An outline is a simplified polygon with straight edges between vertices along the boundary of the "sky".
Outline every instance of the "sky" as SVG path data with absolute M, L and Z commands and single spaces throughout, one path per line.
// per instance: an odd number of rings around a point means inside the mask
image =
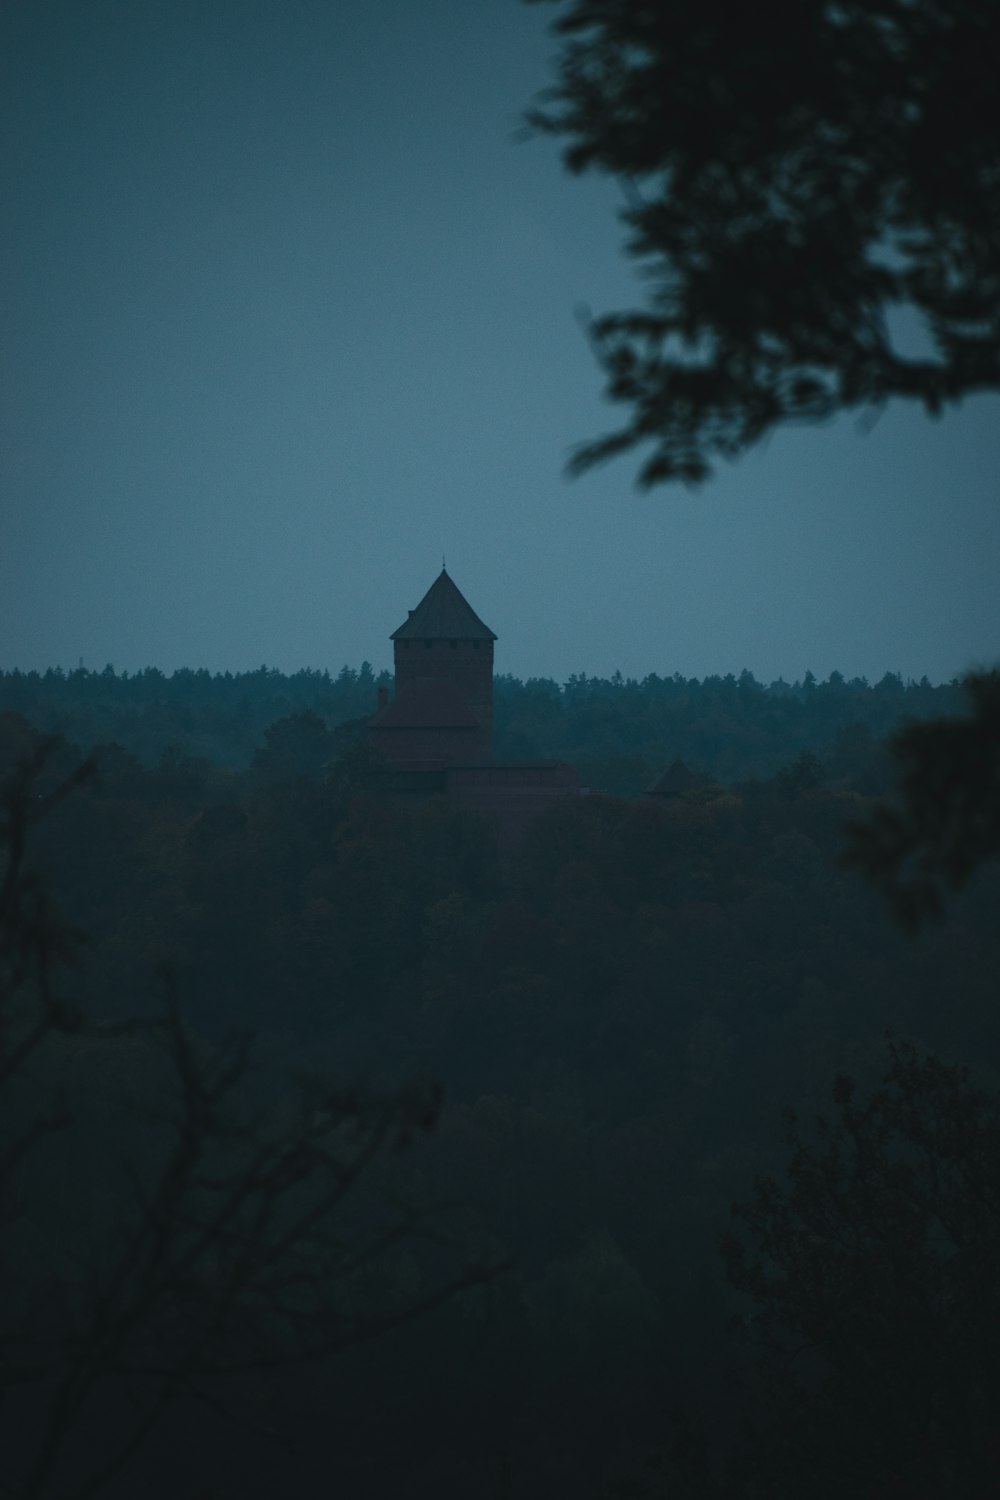
M 522 113 L 549 78 L 551 8 L 499 0 L 6 0 L 0 28 L 0 668 L 239 669 L 390 665 L 390 635 L 446 565 L 473 607 L 498 635 L 496 670 L 526 676 L 754 673 L 759 679 L 900 674 L 939 681 L 1000 658 L 1000 397 L 977 397 L 938 420 L 892 407 L 864 434 L 854 419 L 780 433 L 698 490 L 637 491 L 628 457 L 570 481 L 564 465 L 575 444 L 618 426 L 577 317 L 637 304 L 636 272 L 622 252 L 616 185 L 564 172 L 555 141 L 519 138 Z

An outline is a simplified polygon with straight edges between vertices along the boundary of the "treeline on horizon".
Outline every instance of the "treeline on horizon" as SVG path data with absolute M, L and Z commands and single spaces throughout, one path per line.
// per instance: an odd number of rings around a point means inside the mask
M 641 679 L 573 674 L 564 685 L 547 678 L 495 677 L 494 755 L 499 760 L 560 759 L 578 765 L 585 785 L 619 795 L 637 795 L 675 758 L 723 783 L 774 775 L 805 751 L 819 758 L 825 778 L 878 794 L 888 789 L 880 742 L 903 721 L 947 715 L 962 709 L 961 685 L 957 680 L 937 685 L 887 672 L 877 683 L 832 672 L 824 682 L 807 672 L 801 681 L 762 683 L 747 671 L 702 679 L 650 674 Z M 84 750 L 115 743 L 153 767 L 169 752 L 238 771 L 249 766 L 265 741 L 265 731 L 277 721 L 311 713 L 332 730 L 361 724 L 374 710 L 378 686 L 392 684 L 391 674 L 364 662 L 359 670 L 344 666 L 338 674 L 311 668 L 289 674 L 264 666 L 249 672 L 210 673 L 207 669 L 179 669 L 168 675 L 153 666 L 134 673 L 86 669 L 0 672 L 0 712 L 19 712 L 42 732 L 60 734 Z

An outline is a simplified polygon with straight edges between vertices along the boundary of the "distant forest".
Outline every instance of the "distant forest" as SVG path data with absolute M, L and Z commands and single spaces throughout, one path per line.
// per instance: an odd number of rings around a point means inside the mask
M 961 685 L 909 681 L 889 672 L 876 684 L 834 672 L 823 682 L 807 673 L 801 682 L 763 684 L 747 672 L 699 679 L 651 674 L 642 679 L 572 675 L 563 686 L 548 678 L 495 678 L 494 757 L 502 760 L 561 759 L 579 767 L 584 785 L 618 795 L 638 795 L 675 757 L 723 784 L 775 774 L 806 751 L 820 759 L 826 780 L 860 783 L 860 790 L 881 791 L 886 786 L 880 742 L 904 720 L 952 714 L 962 707 Z M 153 767 L 167 752 L 235 770 L 248 768 L 274 721 L 310 713 L 332 730 L 355 724 L 374 712 L 377 686 L 391 684 L 391 674 L 364 662 L 359 671 L 345 666 L 337 675 L 313 669 L 287 674 L 265 667 L 250 672 L 213 674 L 205 670 L 117 672 L 113 669 L 0 673 L 0 712 L 19 712 L 43 732 L 60 734 L 84 750 L 115 743 Z
M 553 804 L 505 858 L 489 822 L 433 797 L 406 807 L 370 794 L 360 730 L 380 680 L 367 668 L 339 673 L 5 673 L 0 684 L 0 756 L 7 872 L 0 891 L 0 1065 L 14 1080 L 0 1097 L 0 1204 L 9 1215 L 0 1274 L 20 1291 L 12 1306 L 8 1465 L 31 1474 L 12 1495 L 270 1500 L 276 1494 L 467 1496 L 472 1500 L 745 1500 L 993 1493 L 995 1416 L 996 1360 L 996 1173 L 1000 1157 L 1000 871 L 985 868 L 916 939 L 894 926 L 879 896 L 843 858 L 848 824 L 878 815 L 897 769 L 883 736 L 904 721 L 966 707 L 956 686 L 842 680 L 761 686 L 751 677 L 496 682 L 497 755 L 567 758 L 581 767 L 592 794 Z M 678 755 L 701 774 L 679 797 L 633 795 Z M 807 1340 L 803 1365 L 768 1362 L 773 1321 Z M 916 1486 L 964 1467 L 985 1485 Z M 782 1109 L 802 1118 L 803 1145 L 781 1140 Z M 983 1095 L 951 1063 L 974 1061 Z

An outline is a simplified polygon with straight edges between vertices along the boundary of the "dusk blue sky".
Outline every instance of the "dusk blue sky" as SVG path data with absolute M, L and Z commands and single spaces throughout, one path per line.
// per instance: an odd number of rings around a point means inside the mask
M 566 175 L 553 141 L 516 141 L 520 113 L 546 81 L 551 9 L 505 0 L 11 0 L 4 6 L 0 103 L 3 282 L 0 667 L 239 668 L 390 664 L 389 635 L 432 583 L 442 559 L 476 611 L 498 633 L 497 670 L 529 675 L 753 672 L 764 680 L 830 673 L 947 678 L 1000 655 L 1000 399 L 981 397 L 937 420 L 891 408 L 865 436 L 853 420 L 781 434 L 699 490 L 636 491 L 628 458 L 570 482 L 562 471 L 572 445 L 617 425 L 574 313 L 582 303 L 599 312 L 635 303 L 635 273 L 621 253 L 615 185 Z

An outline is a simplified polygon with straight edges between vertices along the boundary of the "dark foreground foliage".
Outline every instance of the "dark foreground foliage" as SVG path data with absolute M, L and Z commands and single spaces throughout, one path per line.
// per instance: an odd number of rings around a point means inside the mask
M 639 483 L 700 482 L 718 457 L 732 458 L 785 422 L 823 420 L 840 411 L 905 399 L 934 414 L 970 393 L 1000 390 L 1000 106 L 995 81 L 1000 65 L 1000 37 L 991 0 L 787 0 L 764 8 L 722 0 L 556 0 L 554 83 L 529 116 L 533 126 L 563 139 L 569 169 L 608 172 L 625 186 L 627 248 L 644 270 L 644 305 L 592 321 L 590 335 L 612 399 L 626 409 L 625 427 L 579 450 L 576 469 L 632 448 L 650 448 Z
M 455 1217 L 386 1160 L 436 1124 L 442 1095 L 437 1084 L 413 1084 L 390 1092 L 340 1085 L 315 1072 L 284 1080 L 254 1074 L 248 1033 L 209 1046 L 184 1024 L 170 972 L 163 972 L 159 1009 L 147 1019 L 95 1019 L 63 990 L 80 936 L 58 919 L 29 855 L 29 834 L 94 773 L 90 762 L 61 777 L 49 767 L 52 743 L 35 739 L 3 784 L 0 903 L 0 1280 L 5 1290 L 0 1320 L 0 1399 L 3 1493 L 13 1500 L 82 1500 L 109 1493 L 155 1492 L 149 1450 L 199 1431 L 190 1409 L 249 1430 L 255 1414 L 262 1434 L 280 1439 L 283 1424 L 272 1409 L 288 1373 L 327 1362 L 342 1350 L 393 1329 L 492 1279 L 502 1268 L 496 1257 L 469 1260 L 468 1237 L 448 1221 Z M 230 1493 L 244 1492 L 246 1462 L 208 1441 L 190 1471 L 221 1474 Z M 422 1243 L 435 1246 L 434 1257 L 412 1258 Z
M 741 1229 L 723 1244 L 730 1282 L 751 1301 L 744 1327 L 749 1341 L 763 1352 L 762 1418 L 746 1461 L 758 1469 L 757 1485 L 771 1495 L 946 1496 L 987 1497 L 995 1492 L 1000 1446 L 995 1416 L 1000 1392 L 1000 1259 L 1000 1094 L 972 1086 L 968 1071 L 893 1042 L 885 1078 L 869 1097 L 859 1099 L 849 1078 L 834 1083 L 837 1119 L 806 1133 L 793 1117 L 786 1122 L 791 1157 L 782 1178 L 763 1179 L 736 1212 Z
M 447 1290 L 436 1312 L 323 1359 L 292 1361 L 282 1370 L 213 1370 L 182 1397 L 180 1371 L 238 1265 L 260 1275 L 223 1343 L 241 1357 L 254 1339 L 293 1336 L 265 1305 L 285 1210 L 249 1193 L 235 1239 L 170 1286 L 172 1374 L 130 1355 L 131 1381 L 94 1405 L 95 1420 L 124 1433 L 156 1389 L 169 1390 L 164 1425 L 150 1434 L 145 1468 L 106 1484 L 104 1494 L 167 1500 L 199 1494 L 341 1493 L 529 1499 L 627 1493 L 731 1500 L 841 1491 L 922 1496 L 910 1456 L 894 1461 L 912 1415 L 878 1407 L 841 1442 L 854 1390 L 902 1391 L 925 1423 L 924 1477 L 973 1484 L 990 1451 L 977 1414 L 993 1377 L 990 1185 L 1000 1042 L 996 873 L 986 864 L 915 941 L 891 927 L 877 898 L 840 860 L 845 822 L 873 817 L 878 744 L 849 772 L 799 744 L 774 775 L 724 784 L 705 776 L 671 800 L 590 795 L 551 809 L 512 858 L 500 860 L 492 828 L 434 798 L 407 809 L 371 799 L 357 745 L 321 760 L 329 723 L 298 708 L 258 740 L 252 764 L 241 772 L 175 753 L 150 766 L 112 746 L 70 795 L 52 798 L 81 759 L 66 742 L 49 749 L 29 861 L 52 928 L 88 931 L 82 965 L 55 969 L 30 1101 L 8 1124 L 41 1122 L 8 1223 L 9 1278 L 35 1288 L 3 1358 L 19 1376 L 0 1417 L 38 1444 L 22 1414 L 42 1389 L 19 1375 L 51 1358 L 51 1381 L 81 1357 L 80 1315 L 110 1284 L 127 1307 L 137 1285 L 104 1259 L 110 1226 L 142 1224 L 194 1102 L 212 1087 L 233 1030 L 254 1029 L 271 1079 L 296 1073 L 355 1081 L 329 1099 L 383 1101 L 391 1112 L 357 1119 L 356 1147 L 384 1117 L 391 1147 L 412 1100 L 417 1133 L 430 1097 L 400 1081 L 442 1080 L 447 1104 L 419 1151 L 379 1153 L 329 1227 L 346 1265 L 387 1227 L 407 1234 L 359 1278 L 320 1275 L 338 1340 L 353 1317 L 368 1329 Z M 251 1072 L 217 1118 L 253 1143 L 305 1147 L 303 1156 L 274 1157 L 274 1183 L 305 1206 L 314 1145 L 294 1133 L 317 1122 L 315 1097 Z M 184 1245 L 254 1156 L 218 1138 L 178 1199 Z M 949 1407 L 930 1358 L 913 1360 L 906 1318 L 912 1317 L 948 1368 L 966 1351 L 968 1379 Z M 133 1018 L 156 1008 L 155 968 L 167 957 L 186 1017 L 133 1035 Z M 811 1120 L 837 1087 L 839 1123 L 784 1147 L 774 1127 L 782 1104 Z M 40 754 L 40 736 L 23 718 L 0 720 L 5 767 Z M 485 1267 L 512 1262 L 512 1274 L 457 1287 L 470 1243 Z M 459 1202 L 467 1215 L 456 1247 L 452 1222 L 423 1217 L 425 1207 Z M 735 1200 L 745 1205 L 727 1267 L 717 1254 Z M 624 683 L 594 696 L 602 711 L 632 701 Z M 975 1085 L 941 1057 L 977 1059 Z M 965 1471 L 953 1452 L 961 1419 L 968 1422 Z M 292 1311 L 311 1292 L 292 1266 Z M 800 693 L 811 704 L 839 686 L 812 684 Z M 323 1328 L 312 1307 L 295 1337 Z
M 982 866 L 1000 856 L 1000 672 L 973 675 L 965 682 L 968 712 L 956 717 L 909 725 L 892 736 L 891 753 L 896 775 L 896 796 L 892 804 L 875 808 L 868 817 L 852 824 L 848 861 L 868 873 L 888 898 L 899 921 L 911 928 L 941 914 L 948 893 L 962 889 Z

